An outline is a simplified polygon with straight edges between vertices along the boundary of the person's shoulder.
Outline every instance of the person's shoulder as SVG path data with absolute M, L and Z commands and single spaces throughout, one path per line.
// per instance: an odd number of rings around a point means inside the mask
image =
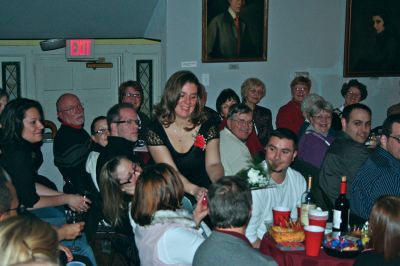
M 258 105 L 256 105 L 255 110 L 255 112 L 259 112 L 260 113 L 269 115 L 271 114 L 271 110 L 265 107 Z
M 24 141 L 14 141 L 1 145 L 1 156 L 4 161 L 7 157 L 13 160 L 16 158 L 21 158 L 21 156 L 25 157 L 30 155 L 33 150 L 31 146 L 27 143 Z
M 292 101 L 289 101 L 289 102 L 279 108 L 277 116 L 280 116 L 288 114 L 292 115 L 291 114 L 293 108 L 291 104 Z
M 289 107 L 290 109 L 291 103 L 293 101 L 290 101 L 280 107 L 279 110 L 280 112 L 282 110 L 283 111 L 288 109 Z
M 154 132 L 161 132 L 159 131 L 163 129 L 163 127 L 161 123 L 156 117 L 152 117 L 149 123 L 148 128 L 150 130 Z
M 294 169 L 291 167 L 289 167 L 287 171 L 287 179 L 288 177 L 291 181 L 292 182 L 301 183 L 305 183 L 305 179 L 303 175 L 298 171 Z
M 346 136 L 346 134 L 342 132 L 340 132 L 333 141 L 328 152 L 347 154 L 356 151 L 364 154 L 368 154 L 368 150 L 366 146 L 362 144 L 355 141 L 348 136 Z
M 58 143 L 62 142 L 65 143 L 66 141 L 75 143 L 76 142 L 82 142 L 82 139 L 86 140 L 90 140 L 90 136 L 86 131 L 84 128 L 78 129 L 67 126 L 62 125 L 57 132 L 56 135 L 54 139 L 54 143 Z

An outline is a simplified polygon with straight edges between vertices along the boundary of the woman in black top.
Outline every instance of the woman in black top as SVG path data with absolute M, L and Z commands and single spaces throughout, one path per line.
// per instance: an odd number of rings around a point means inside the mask
M 35 209 L 40 208 L 67 205 L 73 210 L 84 211 L 88 210 L 89 206 L 90 200 L 78 195 L 65 194 L 52 189 L 40 184 L 41 177 L 38 174 L 38 170 L 43 160 L 41 152 L 37 145 L 42 141 L 43 135 L 43 111 L 39 102 L 33 100 L 22 98 L 9 101 L 1 116 L 0 121 L 2 128 L 0 139 L 1 155 L 1 163 L 4 168 L 9 174 L 16 189 L 18 197 L 22 205 L 26 207 Z

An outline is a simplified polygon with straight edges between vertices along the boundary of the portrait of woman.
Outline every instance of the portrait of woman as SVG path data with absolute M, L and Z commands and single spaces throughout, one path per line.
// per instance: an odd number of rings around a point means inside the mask
M 400 65 L 399 61 L 400 57 L 399 47 L 400 41 L 399 37 L 400 21 L 396 12 L 400 7 L 400 2 L 393 0 L 384 1 L 364 0 L 348 0 L 347 5 L 346 32 L 344 72 L 345 76 L 396 76 L 400 75 Z
M 387 71 L 400 70 L 400 64 L 398 60 L 398 36 L 393 24 L 392 24 L 388 15 L 382 10 L 378 10 L 371 13 L 370 17 L 374 32 L 371 42 L 366 42 L 360 58 L 355 67 L 356 70 L 361 71 L 371 71 L 382 72 Z

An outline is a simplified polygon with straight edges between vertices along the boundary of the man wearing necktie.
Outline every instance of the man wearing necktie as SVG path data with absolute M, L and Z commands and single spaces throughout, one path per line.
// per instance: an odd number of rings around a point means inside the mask
M 249 35 L 247 25 L 240 16 L 240 13 L 245 4 L 245 0 L 228 0 L 229 4 L 229 9 L 213 18 L 208 26 L 207 33 L 207 56 L 211 58 L 227 58 L 248 57 L 255 56 L 251 54 L 254 46 Z

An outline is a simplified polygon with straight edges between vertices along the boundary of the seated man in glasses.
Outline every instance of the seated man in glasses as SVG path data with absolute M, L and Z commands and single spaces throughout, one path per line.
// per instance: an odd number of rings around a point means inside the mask
M 141 158 L 137 156 L 134 150 L 138 144 L 138 139 L 139 131 L 141 127 L 141 123 L 135 110 L 131 104 L 125 103 L 120 103 L 111 107 L 107 113 L 107 122 L 110 134 L 107 139 L 108 143 L 102 151 L 97 159 L 96 174 L 97 181 L 99 181 L 100 172 L 104 164 L 113 157 L 121 155 L 125 156 L 133 162 L 137 163 L 141 162 Z
M 253 111 L 245 104 L 236 104 L 231 106 L 228 113 L 227 122 L 227 126 L 220 133 L 220 151 L 221 161 L 225 171 L 225 175 L 235 175 L 241 170 L 246 168 L 251 160 L 251 155 L 246 143 L 253 129 Z
M 382 196 L 389 195 L 400 196 L 400 113 L 387 117 L 383 124 L 382 133 L 380 140 L 380 144 L 373 153 L 371 153 L 367 159 L 358 170 L 353 181 L 352 192 L 350 195 L 350 201 L 351 211 L 363 219 L 368 220 L 372 208 L 375 201 Z

